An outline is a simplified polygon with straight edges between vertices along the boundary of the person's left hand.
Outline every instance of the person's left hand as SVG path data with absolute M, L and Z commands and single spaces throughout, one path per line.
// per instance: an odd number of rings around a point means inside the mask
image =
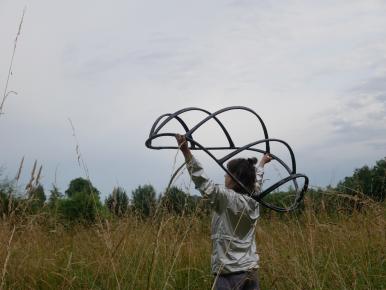
M 264 166 L 265 164 L 270 162 L 272 160 L 272 156 L 270 154 L 266 153 L 267 154 L 264 154 L 260 162 L 260 165 Z

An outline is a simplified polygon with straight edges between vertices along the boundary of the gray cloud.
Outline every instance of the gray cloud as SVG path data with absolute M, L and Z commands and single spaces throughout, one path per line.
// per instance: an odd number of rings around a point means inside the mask
M 380 101 L 384 103 L 385 103 L 386 106 L 386 93 L 382 93 L 384 94 L 377 95 L 376 98 Z
M 334 126 L 334 135 L 336 140 L 340 140 L 340 142 L 344 143 L 361 142 L 365 142 L 368 140 L 372 140 L 379 137 L 386 136 L 386 128 L 375 128 L 369 125 L 367 126 L 357 126 L 348 121 L 336 119 L 332 122 Z
M 361 92 L 366 93 L 386 93 L 386 76 L 381 76 L 383 77 L 377 77 L 370 79 L 366 81 L 360 86 L 354 89 L 353 91 Z M 385 63 L 384 68 L 386 68 L 386 64 Z
M 72 119 L 94 182 L 103 192 L 108 192 L 117 181 L 129 189 L 146 182 L 154 183 L 159 189 L 164 187 L 175 152 L 149 151 L 143 144 L 154 119 L 163 113 L 190 106 L 202 107 L 213 111 L 229 105 L 245 105 L 257 110 L 266 123 L 271 135 L 288 141 L 297 152 L 302 170 L 323 185 L 330 182 L 332 171 L 341 165 L 345 170 L 335 171 L 337 180 L 365 160 L 375 160 L 383 149 L 385 132 L 385 68 L 386 24 L 383 1 L 332 2 L 284 1 L 193 1 L 188 3 L 175 0 L 142 2 L 118 1 L 111 3 L 69 0 L 58 3 L 46 0 L 36 0 L 28 7 L 10 87 L 20 93 L 7 100 L 5 118 L 0 118 L 0 152 L 6 152 L 0 163 L 5 164 L 10 172 L 15 172 L 22 154 L 32 163 L 35 157 L 44 163 L 46 185 L 50 185 L 58 163 L 62 189 L 70 179 L 82 173 L 76 164 L 75 147 L 67 117 Z M 1 1 L 0 18 L 1 51 L 10 51 L 24 1 Z M 0 67 L 6 68 L 10 60 L 5 53 L 0 56 Z M 359 151 L 375 152 L 358 158 Z M 241 138 L 247 138 L 248 130 L 241 130 Z M 343 156 L 347 159 L 333 159 L 330 155 Z M 212 134 L 201 136 L 212 142 Z M 5 72 L 0 73 L 0 82 L 4 82 Z M 132 164 L 143 164 L 141 168 L 135 169 Z M 228 122 L 236 124 L 237 116 Z

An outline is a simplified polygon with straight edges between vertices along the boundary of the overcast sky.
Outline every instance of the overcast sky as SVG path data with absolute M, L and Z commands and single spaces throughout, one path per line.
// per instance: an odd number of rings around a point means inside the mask
M 0 120 L 0 164 L 3 168 L 3 175 L 14 178 L 21 159 L 25 155 L 23 181 L 27 180 L 34 160 L 43 165 L 43 183 L 48 190 L 55 181 L 63 192 L 72 178 L 86 175 L 77 162 L 76 137 L 93 184 L 105 194 L 118 184 L 129 191 L 141 184 L 151 183 L 160 191 L 167 185 L 176 151 L 150 151 L 144 144 L 152 124 L 159 115 L 190 106 L 200 107 L 212 111 L 231 105 L 243 105 L 253 109 L 265 120 L 270 136 L 287 141 L 294 148 L 299 171 L 308 175 L 313 186 L 334 184 L 365 164 L 372 165 L 386 154 L 386 1 L 254 1 L 250 0 L 196 1 L 167 0 L 161 1 L 104 1 L 0 0 L 0 87 L 3 94 L 15 37 L 24 6 L 26 11 L 14 61 L 13 72 L 8 89 L 18 93 L 7 98 Z M 223 119 L 236 129 L 236 140 L 256 140 L 258 128 L 241 114 L 229 115 Z M 223 172 L 199 153 L 214 180 L 221 182 Z M 200 136 L 203 144 L 223 142 L 209 129 Z M 74 139 L 69 117 L 77 131 Z

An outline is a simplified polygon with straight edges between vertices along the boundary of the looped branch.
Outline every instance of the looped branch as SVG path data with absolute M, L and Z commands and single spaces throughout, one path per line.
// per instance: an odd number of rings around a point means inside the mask
M 226 173 L 254 199 L 263 205 L 273 210 L 281 212 L 287 212 L 296 209 L 303 198 L 308 186 L 309 180 L 307 176 L 296 172 L 296 163 L 295 156 L 291 147 L 284 141 L 279 139 L 269 138 L 267 129 L 261 117 L 251 109 L 243 106 L 231 106 L 219 110 L 213 113 L 200 108 L 191 107 L 180 110 L 174 113 L 164 114 L 157 118 L 152 127 L 148 138 L 145 143 L 147 148 L 160 150 L 163 149 L 179 149 L 177 145 L 163 146 L 154 146 L 152 143 L 153 140 L 164 137 L 174 137 L 178 132 L 173 132 L 161 133 L 162 128 L 172 120 L 177 120 L 185 132 L 185 136 L 190 145 L 190 150 L 201 150 L 208 154 Z M 268 153 L 290 174 L 285 178 L 277 182 L 259 194 L 250 191 L 233 175 L 229 171 L 224 165 L 226 161 L 245 150 L 258 152 L 263 154 Z M 217 116 L 231 110 L 241 110 L 249 113 L 256 117 L 263 130 L 264 139 L 255 141 L 243 146 L 236 146 L 231 136 L 226 128 Z M 213 119 L 220 128 L 228 142 L 228 146 L 206 147 L 194 140 L 193 135 L 201 126 Z M 290 207 L 281 207 L 271 204 L 264 200 L 266 196 L 287 182 L 292 182 L 296 194 L 294 202 Z M 276 155 L 270 152 L 270 142 L 280 143 L 285 146 L 289 153 L 291 158 L 291 166 L 289 166 L 281 159 Z M 182 117 L 183 114 L 191 111 L 197 111 L 205 113 L 207 116 L 199 122 L 189 129 Z M 214 150 L 234 150 L 221 158 L 217 158 L 210 152 Z M 253 147 L 260 144 L 265 144 L 265 150 L 259 149 Z M 298 179 L 305 179 L 302 187 L 299 186 Z

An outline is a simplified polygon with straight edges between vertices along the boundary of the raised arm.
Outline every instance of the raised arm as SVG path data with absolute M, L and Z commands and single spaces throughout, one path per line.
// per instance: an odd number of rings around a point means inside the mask
M 192 180 L 195 185 L 196 189 L 197 189 L 204 195 L 211 195 L 215 189 L 214 187 L 209 185 L 214 184 L 205 174 L 202 166 L 193 156 L 188 146 L 187 140 L 186 140 L 185 136 L 180 135 L 176 133 L 176 139 L 179 147 L 184 156 L 186 163 L 186 165 Z
M 192 155 L 187 142 L 185 136 L 178 134 L 176 134 L 176 139 L 179 147 L 184 156 L 187 163 L 192 159 Z
M 215 208 L 219 208 L 224 203 L 226 199 L 226 195 L 228 190 L 224 187 L 220 185 L 214 183 L 211 179 L 207 177 L 202 166 L 198 160 L 193 156 L 189 148 L 186 140 L 184 136 L 176 134 L 176 139 L 179 146 L 184 156 L 186 163 L 186 165 L 192 180 L 195 185 L 195 187 L 203 196 L 208 197 Z
M 269 163 L 272 159 L 271 155 L 267 154 L 264 154 L 259 163 L 256 170 L 256 175 L 255 192 L 256 194 L 260 192 L 261 191 L 262 181 L 263 181 L 264 169 L 265 164 Z

